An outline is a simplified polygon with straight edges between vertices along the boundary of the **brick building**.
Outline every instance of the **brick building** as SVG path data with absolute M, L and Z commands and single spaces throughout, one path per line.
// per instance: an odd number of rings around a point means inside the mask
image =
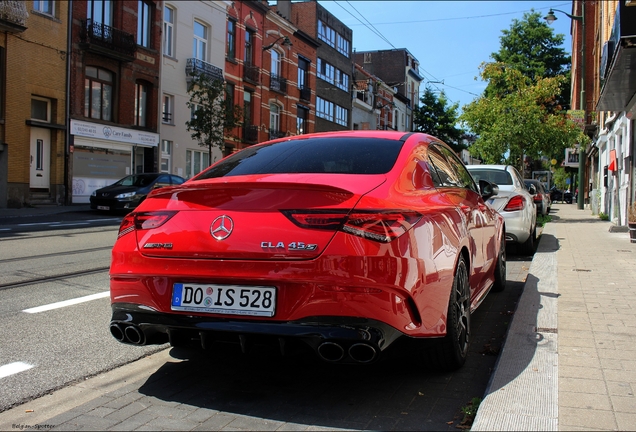
M 266 78 L 263 89 L 263 110 L 262 127 L 266 127 L 269 133 L 266 139 L 271 139 L 300 134 L 312 133 L 315 129 L 315 94 L 312 90 L 316 84 L 316 48 L 320 45 L 317 41 L 298 29 L 274 9 L 266 14 L 263 53 L 263 73 Z
M 316 118 L 315 131 L 319 132 L 352 129 L 351 113 L 352 109 L 352 83 L 354 70 L 351 47 L 353 34 L 351 29 L 345 25 L 323 7 L 315 0 L 293 3 L 288 0 L 278 0 L 276 6 L 278 13 L 289 21 L 300 30 L 321 43 L 316 50 L 316 74 L 317 78 L 315 92 Z
M 397 89 L 397 93 L 410 101 L 407 105 L 407 112 L 405 121 L 407 130 L 413 130 L 413 117 L 412 112 L 419 104 L 419 90 L 420 84 L 423 79 L 419 74 L 419 62 L 407 49 L 394 49 L 390 50 L 368 51 L 354 52 L 354 59 L 355 63 L 360 65 L 370 73 L 377 76 L 390 87 Z
M 70 140 L 73 203 L 87 203 L 92 192 L 129 174 L 158 171 L 158 114 L 161 60 L 162 1 L 124 0 L 72 1 L 71 51 L 69 80 Z
M 2 1 L 0 5 L 0 28 L 5 34 L 0 42 L 0 207 L 21 207 L 25 205 L 43 203 L 63 203 L 65 194 L 66 119 L 65 115 L 68 3 L 57 1 Z

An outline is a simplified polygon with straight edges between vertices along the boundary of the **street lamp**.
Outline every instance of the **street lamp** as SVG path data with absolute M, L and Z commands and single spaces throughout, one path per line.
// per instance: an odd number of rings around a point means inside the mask
M 285 46 L 292 46 L 292 43 L 290 39 L 286 36 L 281 36 L 269 45 L 263 47 L 262 50 L 265 51 L 270 49 L 276 45 L 280 40 L 283 40 L 282 45 Z
M 581 23 L 581 50 L 580 61 L 581 65 L 580 74 L 580 92 L 579 109 L 584 112 L 584 125 L 587 120 L 586 112 L 585 91 L 585 25 L 584 16 L 585 0 L 581 0 L 582 11 L 580 16 L 572 15 L 560 10 L 551 8 L 548 13 L 544 18 L 550 25 L 558 18 L 554 15 L 554 11 L 556 11 L 564 14 L 571 19 Z M 583 187 L 585 166 L 585 149 L 582 142 L 579 147 L 578 189 L 579 189 L 577 196 L 577 209 L 584 209 L 584 191 Z

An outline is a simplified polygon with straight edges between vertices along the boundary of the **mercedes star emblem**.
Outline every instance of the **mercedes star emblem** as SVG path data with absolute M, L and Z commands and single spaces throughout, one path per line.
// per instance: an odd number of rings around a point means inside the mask
M 231 218 L 227 215 L 223 215 L 216 218 L 212 223 L 210 230 L 211 235 L 217 240 L 223 240 L 230 236 L 232 232 L 233 228 L 233 222 Z

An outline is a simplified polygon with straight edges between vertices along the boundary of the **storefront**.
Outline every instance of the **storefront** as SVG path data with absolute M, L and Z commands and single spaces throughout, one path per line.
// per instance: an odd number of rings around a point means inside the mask
M 72 170 L 73 174 L 72 183 L 73 203 L 88 203 L 93 191 L 113 183 L 123 177 L 134 173 L 151 172 L 157 171 L 156 164 L 156 155 L 159 142 L 159 134 L 75 120 L 71 120 L 71 136 Z

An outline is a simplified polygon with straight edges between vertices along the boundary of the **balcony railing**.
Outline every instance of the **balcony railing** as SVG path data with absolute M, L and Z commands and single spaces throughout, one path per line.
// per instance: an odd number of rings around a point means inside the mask
M 260 82 L 260 69 L 259 67 L 247 62 L 245 63 L 244 64 L 244 79 L 248 80 L 255 84 L 259 84 Z
M 302 87 L 298 90 L 300 90 L 300 99 L 309 102 L 311 99 L 311 89 L 307 87 Z
M 197 75 L 201 74 L 204 75 L 211 80 L 215 80 L 224 81 L 223 70 L 220 68 L 204 61 L 199 59 L 193 58 L 188 58 L 186 61 L 186 70 L 187 80 L 191 79 L 193 75 Z
M 275 130 L 270 129 L 269 134 L 269 139 L 271 140 L 285 137 L 286 136 L 286 132 L 285 131 Z
M 245 125 L 247 126 L 243 126 L 242 130 L 243 134 L 243 141 L 246 142 L 250 143 L 254 143 L 258 142 L 258 135 L 259 127 L 255 125 Z
M 16 33 L 25 31 L 28 14 L 25 1 L 18 1 L 6 0 L 0 2 L 0 30 L 12 33 Z
M 279 75 L 274 75 L 274 74 L 270 76 L 270 89 L 279 92 L 283 93 L 287 93 L 287 80 Z
M 136 51 L 136 43 L 133 35 L 107 25 L 89 19 L 83 22 L 80 38 L 81 42 L 88 45 L 87 49 L 124 60 L 131 61 L 134 59 L 134 55 Z

